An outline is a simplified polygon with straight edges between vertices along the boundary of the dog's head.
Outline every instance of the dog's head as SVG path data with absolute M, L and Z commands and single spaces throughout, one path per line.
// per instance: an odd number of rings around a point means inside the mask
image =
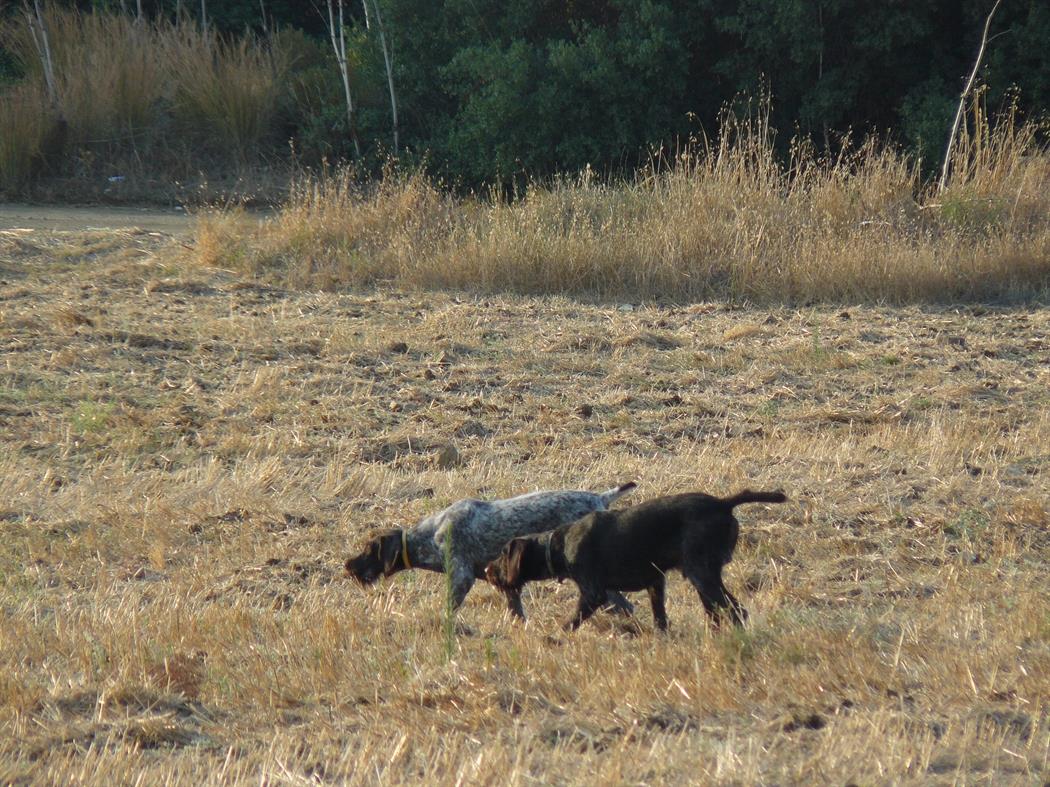
M 501 589 L 516 589 L 524 585 L 523 574 L 523 564 L 529 544 L 529 540 L 525 538 L 515 538 L 506 544 L 497 558 L 489 563 L 485 569 L 485 576 L 488 582 Z
M 345 564 L 346 572 L 365 586 L 377 581 L 380 576 L 388 577 L 405 567 L 402 555 L 402 531 L 398 529 L 391 529 L 379 533 L 368 542 L 359 554 L 348 559 Z

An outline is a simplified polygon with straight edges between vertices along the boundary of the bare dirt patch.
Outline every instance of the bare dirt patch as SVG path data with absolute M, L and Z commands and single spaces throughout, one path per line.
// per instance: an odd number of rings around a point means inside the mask
M 73 232 L 125 229 L 138 229 L 149 232 L 160 232 L 172 235 L 189 235 L 193 228 L 193 219 L 183 209 L 160 209 L 117 207 L 89 207 L 47 206 L 7 203 L 0 205 L 0 231 L 20 231 Z
M 190 265 L 179 241 L 129 231 L 0 236 L 0 781 L 345 782 L 533 783 L 1041 782 L 1050 756 L 1050 589 L 1050 313 L 1044 308 L 741 308 L 712 303 L 670 307 L 590 305 L 563 298 L 487 297 L 374 290 L 322 294 L 262 286 L 224 271 Z M 752 612 L 745 632 L 710 631 L 695 595 L 677 576 L 668 584 L 670 635 L 657 635 L 642 596 L 634 632 L 606 617 L 570 636 L 559 630 L 575 598 L 570 585 L 539 585 L 527 597 L 528 628 L 507 621 L 499 595 L 481 586 L 467 599 L 453 661 L 444 658 L 441 578 L 412 571 L 366 592 L 341 575 L 345 554 L 375 527 L 408 524 L 455 499 L 561 487 L 603 488 L 636 479 L 635 500 L 687 489 L 785 488 L 790 505 L 741 509 L 742 538 L 726 581 Z

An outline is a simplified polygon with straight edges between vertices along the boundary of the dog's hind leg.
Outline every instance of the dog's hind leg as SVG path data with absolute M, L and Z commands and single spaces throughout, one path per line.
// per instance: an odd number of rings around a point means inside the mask
M 728 607 L 730 611 L 730 615 L 736 625 L 741 625 L 748 620 L 749 615 L 747 611 L 737 599 L 726 587 L 722 581 L 722 591 L 728 601 Z
M 704 608 L 717 626 L 721 623 L 723 610 L 728 608 L 730 617 L 736 625 L 742 625 L 746 613 L 736 600 L 730 595 L 725 587 L 721 577 L 722 565 L 708 562 L 697 566 L 683 566 L 683 573 L 696 589 Z

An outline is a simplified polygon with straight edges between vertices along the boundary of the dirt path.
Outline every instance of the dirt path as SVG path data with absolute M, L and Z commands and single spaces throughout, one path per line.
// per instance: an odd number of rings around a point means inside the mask
M 52 231 L 79 231 L 105 229 L 125 229 L 134 227 L 174 235 L 190 234 L 194 220 L 182 209 L 158 209 L 154 208 L 41 206 L 20 204 L 0 204 L 0 230 L 26 229 Z

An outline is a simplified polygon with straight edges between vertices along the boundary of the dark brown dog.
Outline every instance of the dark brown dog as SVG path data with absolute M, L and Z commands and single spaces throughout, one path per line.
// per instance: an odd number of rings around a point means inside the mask
M 666 571 L 677 568 L 694 585 L 708 614 L 718 624 L 725 609 L 734 623 L 740 626 L 748 614 L 722 582 L 722 567 L 730 561 L 738 539 L 739 525 L 732 512 L 735 506 L 754 502 L 779 503 L 787 500 L 783 492 L 754 492 L 745 490 L 729 498 L 719 498 L 697 492 L 660 498 L 624 510 L 592 512 L 575 522 L 547 533 L 516 538 L 504 546 L 501 555 L 486 567 L 487 580 L 507 592 L 518 593 L 528 581 L 571 578 L 581 591 L 576 615 L 566 626 L 575 629 L 605 603 L 606 591 L 648 591 L 657 627 L 668 628 L 664 600 Z

